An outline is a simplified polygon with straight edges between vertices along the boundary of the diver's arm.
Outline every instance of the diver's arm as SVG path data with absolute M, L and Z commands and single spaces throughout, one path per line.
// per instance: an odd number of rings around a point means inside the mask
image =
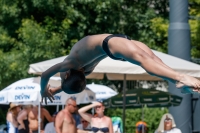
M 44 92 L 50 77 L 54 75 L 59 72 L 65 72 L 72 68 L 73 65 L 69 62 L 71 61 L 66 60 L 66 61 L 59 63 L 49 68 L 49 69 L 42 73 L 40 85 L 41 87 L 41 94 Z

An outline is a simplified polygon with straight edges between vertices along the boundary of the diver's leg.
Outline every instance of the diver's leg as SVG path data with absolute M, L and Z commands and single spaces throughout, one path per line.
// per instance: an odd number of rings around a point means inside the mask
M 200 87 L 200 81 L 195 78 L 192 77 L 184 74 L 179 73 L 170 68 L 170 69 L 167 68 L 156 61 L 148 54 L 142 49 L 136 45 L 131 41 L 123 38 L 115 38 L 115 37 L 109 40 L 109 48 L 111 52 L 115 56 L 121 58 L 123 58 L 131 63 L 139 65 L 145 69 L 149 74 L 154 75 L 159 77 L 170 81 L 174 83 L 178 82 L 177 86 L 178 88 L 187 86 L 188 87 L 192 87 L 196 88 Z

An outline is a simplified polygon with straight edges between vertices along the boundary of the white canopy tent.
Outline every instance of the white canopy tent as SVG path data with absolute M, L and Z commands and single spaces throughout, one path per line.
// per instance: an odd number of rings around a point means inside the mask
M 86 77 L 89 79 L 103 79 L 105 73 L 109 80 L 124 80 L 124 74 L 126 74 L 126 80 L 161 80 L 160 78 L 153 76 L 150 75 L 141 67 L 128 62 L 114 60 L 108 57 L 104 59 L 95 67 L 95 68 L 93 72 L 89 75 Z M 153 50 L 154 53 L 166 64 L 173 69 L 179 72 L 195 77 L 200 78 L 200 65 L 181 59 L 170 55 Z M 66 57 L 67 56 L 62 56 L 64 57 L 61 57 L 45 61 L 33 64 L 30 64 L 30 66 L 28 72 L 33 74 L 37 74 L 40 75 L 46 70 L 57 63 L 62 62 Z

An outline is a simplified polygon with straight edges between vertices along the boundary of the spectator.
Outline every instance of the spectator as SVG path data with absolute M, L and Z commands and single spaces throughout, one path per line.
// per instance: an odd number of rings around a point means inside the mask
M 12 103 L 10 103 L 10 108 L 8 110 L 7 117 L 6 115 L 7 125 L 7 132 L 10 133 L 17 133 L 18 131 L 18 127 L 17 129 L 18 125 L 17 118 L 19 111 L 20 113 L 21 107 L 19 105 Z
M 78 110 L 78 111 L 82 118 L 83 118 L 88 121 L 91 125 L 91 131 L 95 132 L 112 133 L 113 133 L 113 128 L 112 121 L 110 117 L 104 115 L 105 105 L 104 107 L 103 103 L 97 102 L 93 102 L 92 104 L 85 106 Z M 95 116 L 94 116 L 90 114 L 86 113 L 89 109 L 93 109 L 91 108 L 95 108 L 95 111 L 97 115 Z
M 33 106 L 31 105 L 24 105 L 22 110 L 20 111 L 18 115 L 17 120 L 19 124 L 18 129 L 18 133 L 29 133 L 29 126 L 28 115 L 31 110 Z
M 65 108 L 58 113 L 55 121 L 56 132 L 59 133 L 88 133 L 88 131 L 84 131 L 84 130 L 77 129 L 76 124 L 76 122 L 72 115 L 77 109 L 76 109 L 77 107 L 75 99 L 71 98 L 70 98 L 68 99 L 67 99 L 66 103 Z
M 53 121 L 51 116 L 49 112 L 44 108 L 41 106 L 41 111 L 40 120 L 38 120 L 38 106 L 34 106 L 36 107 L 33 107 L 31 111 L 29 113 L 28 117 L 29 121 L 29 125 L 30 133 L 38 133 L 38 122 L 40 122 L 40 126 L 41 132 L 44 132 L 44 121 L 45 117 L 49 122 L 52 122 Z
M 155 132 L 156 133 L 181 133 L 181 130 L 177 128 L 176 129 L 176 125 L 174 119 L 172 115 L 168 113 L 167 113 L 163 115 L 160 122 L 159 126 Z
M 147 126 L 146 122 L 140 121 L 136 123 L 136 133 L 147 133 L 148 132 L 147 127 Z
M 56 133 L 55 124 L 55 122 L 56 116 L 58 112 L 56 112 L 52 115 L 53 121 L 53 122 L 48 123 L 45 127 L 44 133 Z
M 90 123 L 82 118 L 81 119 L 81 124 L 80 124 L 76 127 L 81 130 L 86 130 L 90 131 L 91 129 Z

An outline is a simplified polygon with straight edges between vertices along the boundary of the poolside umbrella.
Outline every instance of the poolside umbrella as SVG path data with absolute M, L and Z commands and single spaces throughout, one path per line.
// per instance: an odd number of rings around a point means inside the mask
M 41 90 L 40 84 L 41 78 L 39 77 L 30 77 L 32 78 L 27 78 L 19 80 L 13 83 L 5 88 L 1 91 L 0 92 L 0 104 L 7 104 L 10 102 L 12 102 L 20 104 L 39 104 L 41 100 L 40 90 Z M 94 92 L 88 89 L 86 89 L 81 92 L 82 93 L 74 94 L 70 94 L 72 95 L 67 94 L 64 92 L 63 91 L 54 95 L 54 99 L 52 103 L 51 103 L 48 98 L 47 101 L 48 105 L 64 105 L 67 99 L 71 97 L 75 99 L 76 99 L 77 104 L 83 104 L 81 103 L 87 104 L 85 103 L 90 103 L 95 100 L 96 100 L 96 96 Z M 55 77 L 51 77 L 49 81 L 49 85 L 50 83 L 51 87 L 55 87 L 60 86 L 61 83 L 60 78 Z M 45 104 L 44 101 L 43 104 Z
M 92 91 L 96 94 L 96 100 L 101 101 L 102 101 L 109 98 L 114 96 L 118 94 L 118 93 L 114 91 L 114 90 L 107 86 L 99 84 L 95 84 L 94 83 L 90 84 L 87 84 L 86 87 L 87 88 Z
M 154 89 L 134 89 L 126 92 L 126 101 L 127 102 L 123 103 L 123 94 L 121 93 L 115 96 L 104 101 L 104 105 L 107 107 L 112 108 L 122 108 L 123 106 L 124 103 L 126 107 L 127 108 L 139 108 L 145 105 L 148 107 L 165 107 L 176 106 L 180 105 L 181 101 L 182 101 L 182 97 L 174 95 L 168 92 L 161 91 Z

